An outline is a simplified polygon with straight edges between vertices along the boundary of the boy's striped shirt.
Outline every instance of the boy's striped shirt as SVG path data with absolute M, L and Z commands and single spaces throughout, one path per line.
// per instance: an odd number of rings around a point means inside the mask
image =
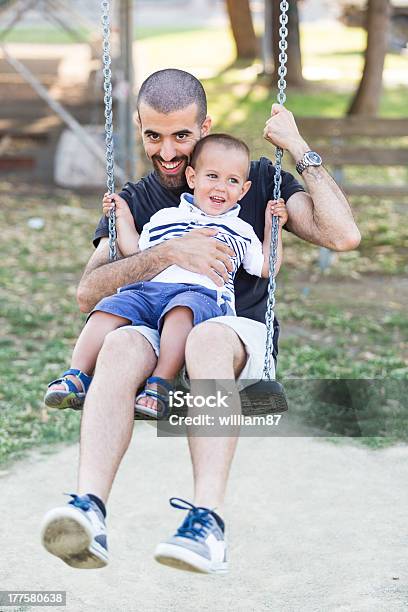
M 228 245 L 237 254 L 232 258 L 233 270 L 228 273 L 228 280 L 223 287 L 218 287 L 209 277 L 187 270 L 176 265 L 170 266 L 150 280 L 157 282 L 176 283 L 189 283 L 202 285 L 217 291 L 219 303 L 228 300 L 233 310 L 235 301 L 234 294 L 234 279 L 238 268 L 242 265 L 248 273 L 260 277 L 264 260 L 261 243 L 250 225 L 238 217 L 240 209 L 238 204 L 222 215 L 212 216 L 208 215 L 194 205 L 194 199 L 190 194 L 184 193 L 181 197 L 180 206 L 173 208 L 166 208 L 155 213 L 144 227 L 139 240 L 139 248 L 143 250 L 170 239 L 181 237 L 193 229 L 208 227 L 218 229 L 218 233 L 214 238 Z

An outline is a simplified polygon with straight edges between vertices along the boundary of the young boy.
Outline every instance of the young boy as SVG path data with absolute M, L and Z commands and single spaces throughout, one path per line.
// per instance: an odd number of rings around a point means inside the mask
M 227 244 L 234 250 L 233 269 L 228 275 L 228 281 L 220 288 L 209 277 L 172 265 L 149 281 L 139 282 L 120 288 L 115 295 L 102 299 L 90 314 L 74 349 L 70 369 L 59 379 L 50 383 L 44 399 L 46 405 L 59 408 L 81 408 L 90 384 L 97 357 L 107 333 L 125 325 L 145 325 L 160 331 L 160 353 L 156 367 L 144 390 L 136 399 L 135 412 L 153 417 L 166 416 L 168 412 L 168 393 L 172 388 L 168 381 L 175 377 L 183 365 L 186 339 L 193 326 L 214 317 L 235 314 L 234 278 L 241 263 L 248 273 L 265 278 L 269 276 L 269 257 L 272 220 L 271 206 L 266 207 L 263 245 L 259 240 L 251 226 L 238 217 L 240 209 L 238 202 L 252 186 L 248 178 L 250 154 L 247 144 L 226 134 L 211 134 L 197 143 L 186 171 L 186 177 L 189 187 L 194 190 L 194 197 L 186 193 L 182 195 L 179 207 L 162 209 L 152 216 L 139 237 L 128 204 L 116 194 L 104 194 L 103 211 L 107 216 L 114 200 L 117 219 L 117 239 L 120 252 L 125 257 L 200 227 L 210 227 L 219 230 L 214 238 Z M 279 199 L 274 214 L 279 217 L 279 229 L 276 274 L 279 270 L 282 259 L 282 228 L 288 218 L 284 201 Z

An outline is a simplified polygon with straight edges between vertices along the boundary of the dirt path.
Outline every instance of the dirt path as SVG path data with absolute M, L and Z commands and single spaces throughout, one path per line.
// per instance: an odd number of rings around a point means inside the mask
M 51 589 L 67 591 L 67 611 L 139 612 L 209 610 L 300 612 L 346 611 L 390 612 L 407 610 L 408 603 L 408 446 L 403 446 L 381 451 L 370 451 L 345 440 L 336 445 L 321 438 L 241 438 L 230 481 L 227 511 L 227 522 L 231 570 L 225 578 L 190 574 L 157 565 L 152 558 L 154 546 L 180 523 L 183 513 L 170 508 L 166 500 L 171 496 L 191 498 L 191 472 L 186 440 L 182 438 L 158 439 L 154 429 L 137 423 L 133 441 L 116 480 L 108 510 L 108 522 L 111 563 L 105 570 L 76 571 L 44 552 L 39 543 L 39 524 L 45 510 L 64 501 L 61 491 L 75 491 L 77 447 L 68 447 L 48 456 L 37 454 L 13 467 L 0 478 L 2 517 L 0 528 L 1 553 L 0 588 L 27 590 Z

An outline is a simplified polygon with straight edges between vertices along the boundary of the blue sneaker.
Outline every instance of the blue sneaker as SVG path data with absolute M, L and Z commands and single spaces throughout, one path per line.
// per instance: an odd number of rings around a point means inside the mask
M 158 545 L 155 551 L 154 557 L 160 563 L 180 569 L 206 573 L 225 573 L 229 570 L 226 555 L 226 547 L 223 531 L 212 513 L 211 509 L 196 506 L 184 500 L 177 498 L 170 498 L 170 503 L 173 507 L 189 511 L 188 515 L 174 536 Z M 182 502 L 182 506 L 175 502 Z
M 108 564 L 108 555 L 105 519 L 98 505 L 86 495 L 81 496 L 70 494 L 72 498 L 68 505 L 50 510 L 44 517 L 41 532 L 42 542 L 47 551 L 56 556 L 72 567 L 84 569 L 102 568 Z

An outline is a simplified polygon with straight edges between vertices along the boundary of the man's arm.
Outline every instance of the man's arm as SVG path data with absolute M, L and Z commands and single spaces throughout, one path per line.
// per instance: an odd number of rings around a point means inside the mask
M 109 253 L 108 238 L 102 238 L 97 248 L 92 255 L 87 264 L 77 290 L 77 302 L 82 312 L 90 312 L 103 297 L 114 294 L 119 287 L 141 280 L 148 280 L 169 265 L 164 248 L 159 248 L 165 245 L 158 245 L 152 254 L 146 251 L 109 263 Z
M 347 251 L 357 248 L 362 237 L 356 225 L 346 197 L 333 179 L 324 168 L 320 167 L 307 167 L 302 174 L 310 194 L 299 192 L 292 195 L 286 203 L 289 216 L 287 228 L 299 237 L 314 244 L 338 251 Z M 310 148 L 300 135 L 292 114 L 286 109 L 278 104 L 273 104 L 271 117 L 266 123 L 264 134 L 265 139 L 275 145 L 289 151 L 295 162 L 299 161 Z
M 232 270 L 231 257 L 236 254 L 227 245 L 212 237 L 218 233 L 217 229 L 207 228 L 192 230 L 185 236 L 168 240 L 158 245 L 108 264 L 109 256 L 108 238 L 102 238 L 96 250 L 91 257 L 85 269 L 77 290 L 77 301 L 82 312 L 90 312 L 100 299 L 116 292 L 119 287 L 144 280 L 149 280 L 171 265 L 175 264 L 195 272 L 208 276 L 219 286 L 229 279 L 227 272 Z

